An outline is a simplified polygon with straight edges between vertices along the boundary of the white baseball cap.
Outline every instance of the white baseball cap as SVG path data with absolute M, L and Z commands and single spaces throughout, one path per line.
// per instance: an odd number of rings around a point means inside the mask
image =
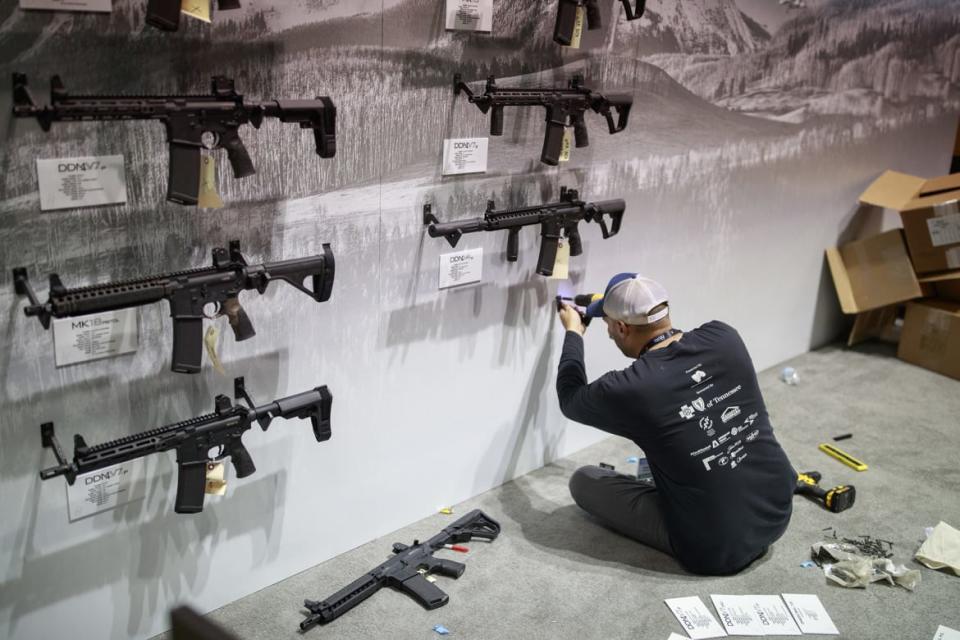
M 649 311 L 668 302 L 668 296 L 664 287 L 652 279 L 646 278 L 634 273 L 620 273 L 611 278 L 602 297 L 595 300 L 586 308 L 585 315 L 592 317 L 608 317 L 632 325 L 644 325 L 654 323 L 670 315 L 667 307 L 651 315 Z

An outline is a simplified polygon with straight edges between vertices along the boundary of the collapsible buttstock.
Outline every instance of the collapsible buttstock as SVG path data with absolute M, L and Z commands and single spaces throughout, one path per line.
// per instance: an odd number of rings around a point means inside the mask
M 194 461 L 178 462 L 178 482 L 174 509 L 176 513 L 186 514 L 202 512 L 203 508 L 206 479 L 206 460 L 192 460 Z
M 322 158 L 331 158 L 336 156 L 336 108 L 332 101 L 329 97 L 317 97 L 324 105 L 319 121 L 313 125 L 316 148 L 317 154 Z
M 578 7 L 576 0 L 558 0 L 558 6 L 554 34 L 554 41 L 565 46 L 571 46 L 573 38 L 577 15 Z
M 171 142 L 169 146 L 169 171 L 167 200 L 185 205 L 196 205 L 198 200 L 201 164 L 201 147 L 197 144 L 177 142 Z
M 607 97 L 606 99 L 609 106 L 604 113 L 608 126 L 610 134 L 617 133 L 624 130 L 628 124 L 629 116 L 633 102 L 633 96 L 626 94 L 618 94 Z M 609 108 L 612 108 L 617 114 L 617 118 L 615 121 Z
M 180 0 L 148 0 L 146 20 L 147 24 L 160 29 L 168 31 L 177 31 L 179 26 L 181 8 L 181 4 Z
M 256 173 L 253 163 L 242 141 L 239 136 L 237 129 L 231 127 L 221 134 L 219 142 L 220 146 L 226 149 L 228 157 L 235 178 L 242 178 L 247 177 Z
M 172 364 L 172 370 L 179 373 L 198 373 L 201 369 L 203 333 L 202 317 L 174 317 L 173 355 Z
M 565 128 L 563 124 L 559 124 L 548 119 L 546 127 L 544 142 L 541 157 L 541 161 L 546 164 L 553 166 L 558 166 L 562 152 Z
M 601 228 L 603 238 L 606 239 L 615 235 L 620 231 L 622 220 L 625 210 L 625 201 L 621 199 L 597 202 L 590 205 L 595 211 L 594 218 Z M 609 229 L 603 216 L 609 215 L 611 219 L 611 225 Z

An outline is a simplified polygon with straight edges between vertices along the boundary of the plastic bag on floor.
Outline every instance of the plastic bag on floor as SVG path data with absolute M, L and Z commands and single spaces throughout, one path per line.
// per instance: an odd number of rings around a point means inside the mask
M 934 569 L 942 569 L 947 568 L 960 577 L 960 531 L 941 521 L 933 530 L 931 534 L 916 553 L 915 558 L 928 567 Z
M 864 588 L 872 582 L 884 581 L 891 585 L 898 585 L 912 591 L 921 581 L 920 571 L 907 569 L 904 565 L 896 565 L 888 558 L 869 557 L 862 554 L 855 545 L 844 542 L 819 542 L 812 545 L 812 558 L 822 565 L 827 579 L 842 586 L 850 588 Z

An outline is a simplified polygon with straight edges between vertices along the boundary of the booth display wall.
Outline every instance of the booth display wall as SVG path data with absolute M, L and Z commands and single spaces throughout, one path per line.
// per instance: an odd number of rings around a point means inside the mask
M 948 1 L 808 2 L 810 9 L 791 13 L 772 0 L 650 0 L 644 20 L 618 23 L 619 3 L 603 2 L 606 30 L 589 33 L 581 51 L 562 50 L 550 41 L 555 1 L 495 1 L 494 35 L 446 33 L 440 0 L 245 2 L 242 11 L 217 13 L 212 26 L 185 21 L 176 35 L 143 28 L 144 2 L 118 0 L 111 16 L 21 11 L 11 0 L 0 4 L 0 58 L 4 76 L 25 71 L 39 100 L 56 72 L 74 93 L 206 93 L 211 74 L 228 74 L 251 99 L 333 97 L 339 112 L 337 157 L 319 159 L 309 133 L 274 121 L 240 131 L 259 173 L 236 181 L 221 157 L 219 185 L 226 207 L 207 211 L 166 203 L 166 147 L 162 126 L 146 122 L 58 124 L 46 135 L 32 122 L 11 119 L 9 87 L 0 96 L 3 132 L 0 219 L 0 636 L 16 639 L 59 637 L 66 625 L 81 638 L 143 638 L 165 629 L 167 609 L 179 601 L 210 610 L 599 440 L 601 433 L 566 421 L 558 410 L 552 378 L 562 339 L 552 304 L 559 285 L 534 273 L 539 233 L 522 232 L 520 262 L 506 263 L 504 233 L 465 236 L 460 248 L 484 247 L 483 282 L 460 289 L 437 291 L 438 255 L 451 251 L 443 240 L 425 237 L 421 208 L 429 202 L 442 220 L 480 215 L 488 198 L 502 207 L 556 199 L 561 185 L 577 187 L 586 201 L 623 197 L 628 203 L 621 234 L 604 242 L 595 225 L 583 225 L 584 255 L 573 259 L 568 292 L 596 291 L 617 271 L 638 270 L 662 281 L 671 293 L 676 325 L 688 328 L 717 317 L 741 331 L 759 369 L 831 340 L 841 324 L 821 252 L 856 227 L 891 222 L 852 206 L 865 184 L 886 167 L 928 176 L 946 172 L 960 98 L 960 20 Z M 208 264 L 210 250 L 234 238 L 255 263 L 316 253 L 330 241 L 338 261 L 332 300 L 320 305 L 288 287 L 242 297 L 259 334 L 248 342 L 220 341 L 228 378 L 206 365 L 197 377 L 170 373 L 171 323 L 165 304 L 140 311 L 141 347 L 136 354 L 57 369 L 49 334 L 24 316 L 9 273 L 24 265 L 45 296 L 45 274 L 58 271 L 68 287 Z M 258 470 L 192 517 L 171 512 L 176 471 L 172 453 L 148 459 L 145 499 L 68 524 L 62 480 L 41 483 L 36 472 L 53 461 L 40 446 L 39 424 L 53 420 L 63 440 L 78 432 L 94 443 L 209 412 L 214 394 L 229 393 L 233 375 L 243 375 L 258 402 L 327 383 L 334 394 L 332 440 L 318 445 L 302 421 L 280 421 L 245 438 Z M 451 90 L 455 71 L 473 82 L 495 73 L 505 87 L 527 80 L 552 85 L 581 70 L 592 89 L 632 92 L 635 101 L 628 130 L 610 137 L 596 115 L 587 114 L 591 143 L 558 170 L 539 164 L 543 111 L 508 109 L 505 136 L 491 139 L 489 172 L 455 179 L 439 176 L 442 139 L 486 135 L 488 119 Z M 129 196 L 127 205 L 40 213 L 34 159 L 124 153 Z M 626 364 L 598 326 L 586 336 L 590 374 Z

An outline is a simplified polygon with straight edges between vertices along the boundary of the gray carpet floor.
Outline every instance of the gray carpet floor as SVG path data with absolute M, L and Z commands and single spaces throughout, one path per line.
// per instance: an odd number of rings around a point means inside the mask
M 790 528 L 765 557 L 737 576 L 711 579 L 688 574 L 670 557 L 630 541 L 593 522 L 573 504 L 567 489 L 568 476 L 580 465 L 607 461 L 623 471 L 632 467 L 625 460 L 638 452 L 629 441 L 614 437 L 456 506 L 454 516 L 437 514 L 324 563 L 213 612 L 209 617 L 246 640 L 295 638 L 302 616 L 297 606 L 305 597 L 323 599 L 384 560 L 394 542 L 428 538 L 459 515 L 478 507 L 502 523 L 502 535 L 493 543 L 471 542 L 469 553 L 440 552 L 469 565 L 459 580 L 438 577 L 437 584 L 451 596 L 447 606 L 428 612 L 402 594 L 385 588 L 335 622 L 304 634 L 315 639 L 438 638 L 433 625 L 443 624 L 455 639 L 663 639 L 683 631 L 663 602 L 666 597 L 699 596 L 710 606 L 709 594 L 818 594 L 845 640 L 931 640 L 939 624 L 960 630 L 960 577 L 927 569 L 912 559 L 926 528 L 943 520 L 960 529 L 960 382 L 897 361 L 889 347 L 870 344 L 852 351 L 831 346 L 787 362 L 798 370 L 801 384 L 789 387 L 778 379 L 780 366 L 761 373 L 761 384 L 778 438 L 798 470 L 820 470 L 826 485 L 854 484 L 858 490 L 856 505 L 844 514 L 833 514 L 798 496 Z M 922 582 L 914 593 L 878 582 L 865 589 L 846 589 L 828 584 L 820 568 L 801 568 L 811 548 L 829 526 L 844 536 L 870 535 L 894 542 L 894 560 L 922 570 Z M 869 470 L 860 474 L 819 452 L 816 445 L 844 432 L 854 437 L 837 445 L 870 464 Z

